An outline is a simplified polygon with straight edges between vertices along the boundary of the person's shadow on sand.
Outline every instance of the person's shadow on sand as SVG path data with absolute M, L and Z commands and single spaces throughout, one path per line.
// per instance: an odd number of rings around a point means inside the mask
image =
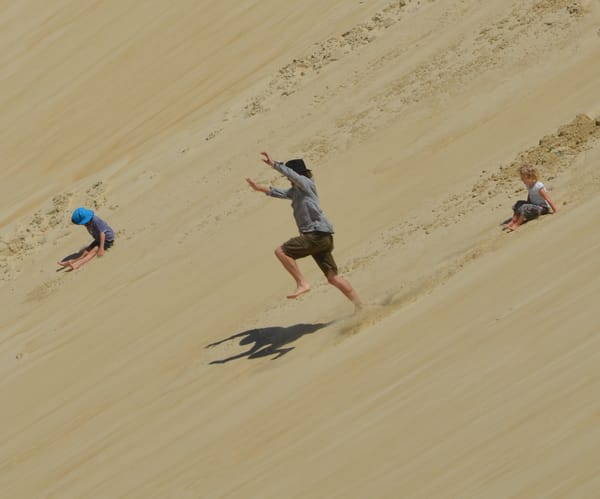
M 305 324 L 301 323 L 286 327 L 273 327 L 259 328 L 241 332 L 219 341 L 207 345 L 206 348 L 212 348 L 225 342 L 240 338 L 239 345 L 243 346 L 253 344 L 249 349 L 241 353 L 219 360 L 214 360 L 209 364 L 222 364 L 237 359 L 245 357 L 249 359 L 254 359 L 272 355 L 276 355 L 272 360 L 277 359 L 295 348 L 291 347 L 283 348 L 283 346 L 293 342 L 304 335 L 313 333 L 320 329 L 332 324 L 332 322 L 326 323 Z

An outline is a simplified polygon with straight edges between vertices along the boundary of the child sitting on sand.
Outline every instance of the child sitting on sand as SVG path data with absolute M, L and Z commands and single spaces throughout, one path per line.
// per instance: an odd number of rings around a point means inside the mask
M 527 200 L 519 200 L 513 207 L 513 216 L 511 220 L 505 228 L 509 231 L 514 231 L 525 222 L 549 213 L 552 208 L 552 214 L 557 213 L 558 209 L 548 193 L 543 183 L 537 179 L 539 176 L 537 171 L 534 167 L 527 165 L 522 165 L 518 171 L 521 179 L 525 185 L 528 191 L 528 195 Z
M 73 211 L 71 219 L 72 223 L 79 225 L 84 225 L 94 239 L 75 259 L 67 259 L 57 262 L 60 266 L 69 268 L 73 270 L 79 269 L 83 265 L 97 256 L 100 257 L 104 255 L 104 251 L 110 248 L 114 243 L 115 238 L 113 229 L 103 220 L 95 214 L 92 210 L 82 207 Z

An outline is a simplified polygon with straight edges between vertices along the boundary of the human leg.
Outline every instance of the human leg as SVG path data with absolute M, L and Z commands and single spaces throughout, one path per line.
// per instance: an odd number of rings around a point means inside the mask
M 275 251 L 276 256 L 288 272 L 294 279 L 296 283 L 296 290 L 287 296 L 288 299 L 294 299 L 310 290 L 310 285 L 306 280 L 300 271 L 295 258 L 287 255 L 283 247 L 279 246 Z
M 90 246 L 89 246 L 79 251 L 79 253 L 66 258 L 57 262 L 59 266 L 66 267 L 70 267 L 70 265 L 80 260 L 86 256 L 90 250 Z
M 97 256 L 98 250 L 99 248 L 96 246 L 85 252 L 82 256 L 77 259 L 72 261 L 68 261 L 66 266 L 74 270 L 78 269 L 83 265 L 91 260 Z
M 356 292 L 351 285 L 349 281 L 336 273 L 330 269 L 326 275 L 328 282 L 339 290 L 358 308 L 362 308 L 362 303 Z
M 510 222 L 506 225 L 505 229 L 507 229 L 510 231 L 514 230 L 518 227 L 517 222 L 519 217 L 522 213 L 523 206 L 528 202 L 524 200 L 518 200 L 512 207 L 513 211 L 513 215 Z
M 521 226 L 525 221 L 525 216 L 521 214 L 517 216 L 515 221 L 507 226 L 507 229 L 512 232 L 518 230 L 519 226 Z
M 321 245 L 325 250 L 314 254 L 313 258 L 327 279 L 328 283 L 340 290 L 357 308 L 362 308 L 362 303 L 356 292 L 351 285 L 349 281 L 338 274 L 338 268 L 332 253 L 333 249 L 333 235 L 327 235 L 322 238 Z
M 516 212 L 516 220 L 506 227 L 512 231 L 517 230 L 519 226 L 528 221 L 533 220 L 537 218 L 542 214 L 547 213 L 548 209 L 545 207 L 530 203 L 522 203 L 518 208 Z

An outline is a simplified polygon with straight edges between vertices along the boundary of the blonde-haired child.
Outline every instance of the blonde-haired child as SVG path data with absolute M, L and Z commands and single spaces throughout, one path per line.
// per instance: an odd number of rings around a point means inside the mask
M 507 231 L 514 231 L 525 222 L 549 213 L 551 208 L 553 214 L 557 213 L 558 209 L 548 193 L 543 183 L 539 179 L 539 175 L 537 169 L 529 165 L 523 165 L 518 170 L 521 179 L 525 185 L 528 191 L 528 195 L 527 200 L 519 200 L 513 207 L 513 217 L 506 227 Z

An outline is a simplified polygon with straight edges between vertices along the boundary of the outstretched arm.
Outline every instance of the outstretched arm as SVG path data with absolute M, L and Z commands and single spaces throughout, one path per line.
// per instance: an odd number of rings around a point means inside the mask
M 283 199 L 290 199 L 290 189 L 285 190 L 274 187 L 261 185 L 256 183 L 252 179 L 246 178 L 246 180 L 252 189 L 273 197 Z M 277 165 L 281 165 L 273 160 L 267 152 L 261 152 L 262 160 L 264 163 L 277 170 L 278 170 Z M 294 181 L 292 175 L 298 176 L 295 172 L 285 166 L 284 168 L 289 171 L 288 177 L 293 183 Z
M 263 162 L 272 167 L 273 167 L 275 163 L 268 153 L 266 152 L 261 152 L 261 156 L 264 156 L 261 158 Z
M 271 194 L 271 187 L 259 184 L 258 184 L 253 180 L 249 178 L 246 178 L 246 181 L 253 190 L 267 194 Z M 272 167 L 274 164 L 274 162 L 268 153 L 264 152 L 261 152 L 262 160 L 264 162 L 268 165 Z
M 262 185 L 258 184 L 253 180 L 249 178 L 246 178 L 246 181 L 253 190 L 267 194 L 271 194 L 271 187 L 269 186 Z
M 310 191 L 310 186 L 306 183 L 310 183 L 305 176 L 300 175 L 296 172 L 287 166 L 283 163 L 274 161 L 267 152 L 261 152 L 262 161 L 273 168 L 278 171 L 285 176 L 296 186 L 300 189 L 307 192 Z M 274 191 L 271 191 L 271 194 L 274 195 Z M 287 197 L 285 196 L 275 196 L 278 197 Z

